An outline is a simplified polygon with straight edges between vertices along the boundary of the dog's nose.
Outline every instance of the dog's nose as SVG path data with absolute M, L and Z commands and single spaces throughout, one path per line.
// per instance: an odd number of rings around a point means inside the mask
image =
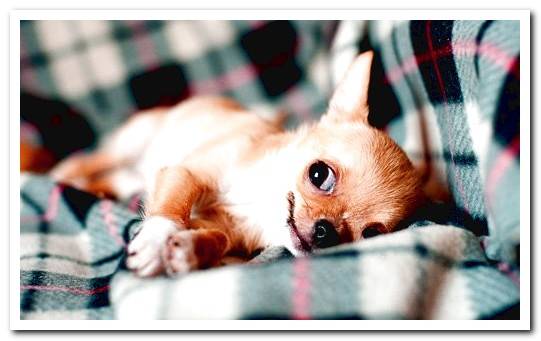
M 325 248 L 337 245 L 339 244 L 339 236 L 335 228 L 332 223 L 325 219 L 321 219 L 316 222 L 314 226 L 314 230 L 312 238 L 312 244 L 319 248 Z

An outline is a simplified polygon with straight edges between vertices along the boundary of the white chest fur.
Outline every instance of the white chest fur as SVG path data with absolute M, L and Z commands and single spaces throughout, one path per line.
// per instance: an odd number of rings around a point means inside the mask
M 265 246 L 285 246 L 296 255 L 291 238 L 287 222 L 288 212 L 287 193 L 295 190 L 295 174 L 291 174 L 294 168 L 288 168 L 287 152 L 273 152 L 246 168 L 238 169 L 231 169 L 224 173 L 223 181 L 220 189 L 221 193 L 221 199 L 229 209 L 231 214 L 242 221 L 246 227 L 261 234 L 261 239 Z

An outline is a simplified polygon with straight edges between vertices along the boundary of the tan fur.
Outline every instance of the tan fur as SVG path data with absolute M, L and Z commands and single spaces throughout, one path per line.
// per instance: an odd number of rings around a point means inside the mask
M 383 232 L 391 232 L 400 221 L 412 213 L 424 200 L 420 179 L 406 155 L 391 139 L 379 131 L 360 123 L 339 123 L 325 126 L 318 125 L 311 128 L 306 134 L 299 149 L 317 150 L 320 159 L 333 166 L 336 171 L 337 183 L 335 191 L 329 195 L 321 195 L 309 182 L 306 171 L 300 173 L 297 182 L 297 187 L 303 199 L 296 204 L 296 221 L 301 233 L 307 238 L 311 230 L 313 222 L 324 217 L 338 227 L 344 241 L 361 239 L 361 231 L 372 224 L 380 224 Z M 344 154 L 353 149 L 358 152 L 358 157 L 352 159 L 353 163 L 346 166 L 335 150 L 340 150 Z M 338 140 L 334 133 L 341 131 L 343 132 Z M 333 146 L 332 153 L 327 150 L 327 146 Z
M 302 239 L 310 240 L 316 220 L 327 219 L 335 225 L 342 243 L 362 239 L 362 230 L 370 226 L 376 226 L 384 233 L 393 231 L 399 223 L 414 211 L 424 200 L 420 178 L 403 151 L 388 137 L 380 131 L 368 126 L 366 96 L 372 55 L 368 53 L 360 56 L 334 94 L 328 111 L 319 123 L 303 126 L 292 132 L 283 131 L 279 124 L 281 118 L 273 122 L 265 120 L 247 111 L 234 101 L 222 98 L 204 97 L 191 99 L 170 110 L 168 114 L 161 110 L 134 117 L 116 136 L 129 135 L 129 131 L 146 124 L 138 124 L 136 120 L 148 120 L 148 126 L 139 142 L 129 149 L 130 158 L 122 155 L 121 149 L 110 147 L 121 138 L 113 139 L 96 153 L 67 160 L 55 171 L 57 178 L 65 180 L 84 179 L 82 187 L 91 191 L 114 195 L 114 186 L 104 174 L 109 170 L 136 164 L 138 155 L 146 167 L 156 152 L 167 151 L 173 160 L 177 151 L 185 153 L 180 162 L 164 165 L 146 188 L 150 190 L 145 207 L 147 217 L 163 217 L 176 225 L 179 231 L 170 236 L 164 248 L 163 257 L 167 271 L 215 266 L 226 256 L 235 255 L 247 258 L 258 249 L 269 246 L 269 234 L 282 233 L 279 226 L 269 232 L 253 224 L 257 219 L 250 210 L 242 210 L 243 202 L 233 202 L 239 195 L 236 190 L 253 202 L 263 204 L 286 184 L 290 183 L 273 207 L 272 216 L 282 217 L 285 226 L 287 210 Z M 307 173 L 308 167 L 316 160 L 325 161 L 336 173 L 336 185 L 332 193 L 323 193 L 310 183 Z M 186 258 L 175 258 L 180 248 L 186 252 Z M 191 145 L 194 150 L 184 151 L 183 145 Z M 156 274 L 158 271 L 141 271 L 145 274 Z M 270 186 L 258 186 L 258 180 L 263 185 L 270 181 Z M 275 189 L 271 183 L 279 179 Z M 242 189 L 237 186 L 253 186 Z

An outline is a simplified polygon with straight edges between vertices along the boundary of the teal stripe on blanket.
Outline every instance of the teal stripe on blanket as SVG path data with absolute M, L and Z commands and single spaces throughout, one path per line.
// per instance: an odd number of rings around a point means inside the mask
M 293 264 L 287 260 L 282 260 L 277 262 L 261 265 L 251 266 L 240 274 L 238 294 L 239 306 L 239 317 L 245 319 L 278 319 L 291 318 L 293 311 L 293 306 L 292 296 L 294 291 L 293 282 L 294 275 Z
M 321 319 L 359 318 L 359 311 L 360 305 L 358 292 L 363 289 L 359 277 L 363 275 L 359 273 L 360 266 L 359 261 L 354 255 L 348 257 L 344 257 L 339 260 L 335 258 L 314 258 L 307 267 L 310 272 L 306 283 L 308 292 L 308 302 L 306 303 L 307 317 L 311 317 Z

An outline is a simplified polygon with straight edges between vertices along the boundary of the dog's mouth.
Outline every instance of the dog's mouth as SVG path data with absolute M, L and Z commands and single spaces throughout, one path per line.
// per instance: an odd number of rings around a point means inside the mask
M 288 216 L 287 223 L 290 229 L 290 234 L 295 248 L 303 253 L 307 253 L 311 252 L 311 247 L 309 243 L 305 241 L 301 234 L 300 234 L 296 225 L 294 214 L 295 204 L 295 197 L 293 192 L 289 192 L 287 196 L 288 206 L 289 215 Z

